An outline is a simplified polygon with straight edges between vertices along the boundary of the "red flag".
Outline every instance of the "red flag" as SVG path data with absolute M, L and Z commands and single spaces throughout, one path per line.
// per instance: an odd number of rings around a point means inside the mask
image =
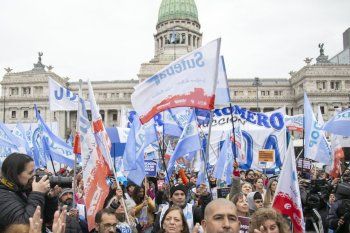
M 293 225 L 293 232 L 297 233 L 301 233 L 305 232 L 303 213 L 299 187 L 296 166 L 295 158 L 293 141 L 291 141 L 288 148 L 280 176 L 276 190 L 276 194 L 273 201 L 272 207 L 278 210 L 282 215 L 287 215 L 291 218 Z

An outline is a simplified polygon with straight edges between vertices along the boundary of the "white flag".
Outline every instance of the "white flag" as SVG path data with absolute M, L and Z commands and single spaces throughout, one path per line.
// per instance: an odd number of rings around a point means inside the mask
M 214 109 L 215 91 L 217 81 L 220 46 L 221 39 L 217 39 L 198 49 L 178 59 L 167 66 L 135 87 L 135 90 L 131 97 L 131 101 L 135 111 L 139 114 L 141 122 L 144 123 L 152 119 L 154 115 L 167 109 L 177 107 L 194 107 L 204 109 Z

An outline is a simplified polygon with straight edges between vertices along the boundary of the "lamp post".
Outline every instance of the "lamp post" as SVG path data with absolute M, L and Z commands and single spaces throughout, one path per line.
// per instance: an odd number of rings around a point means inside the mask
M 259 109 L 259 97 L 258 95 L 259 91 L 259 86 L 262 86 L 262 84 L 261 80 L 257 77 L 255 77 L 252 85 L 256 87 L 256 97 L 257 111 L 260 112 Z
M 5 124 L 6 123 L 5 120 L 6 115 L 5 114 L 5 108 L 6 94 L 6 87 L 4 87 L 3 94 L 3 123 Z

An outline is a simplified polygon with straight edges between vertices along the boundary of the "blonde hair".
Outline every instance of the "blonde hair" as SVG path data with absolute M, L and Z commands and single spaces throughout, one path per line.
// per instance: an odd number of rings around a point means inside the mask
M 272 202 L 274 197 L 274 193 L 272 193 L 271 188 L 272 185 L 275 181 L 276 183 L 279 182 L 275 179 L 273 179 L 269 181 L 264 198 L 264 207 L 268 208 L 271 207 L 271 202 Z

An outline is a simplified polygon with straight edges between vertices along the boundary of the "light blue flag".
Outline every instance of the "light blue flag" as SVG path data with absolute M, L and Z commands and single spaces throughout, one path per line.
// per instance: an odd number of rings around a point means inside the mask
M 155 125 L 153 121 L 151 121 L 147 124 L 141 125 L 138 115 L 134 115 L 133 120 L 128 137 L 123 157 L 123 163 L 125 171 L 135 170 L 137 167 L 137 162 L 140 156 L 144 159 L 144 155 L 143 153 L 145 148 L 152 143 L 158 140 Z
M 145 171 L 145 167 L 143 153 L 144 149 L 141 154 L 136 158 L 135 165 L 135 170 L 131 170 L 127 176 L 127 178 L 139 186 L 141 186 L 144 179 L 146 175 Z
M 228 106 L 226 105 L 229 104 L 231 100 L 229 90 L 226 71 L 225 64 L 223 56 L 220 56 L 219 63 L 218 73 L 217 84 L 215 94 L 215 106 L 222 105 Z
M 14 135 L 20 139 L 22 145 L 24 145 L 27 155 L 32 156 L 33 156 L 32 150 L 28 142 L 26 135 L 26 131 L 21 123 L 17 123 L 15 127 L 14 127 L 12 131 L 13 135 Z
M 325 137 L 325 135 L 319 123 L 318 123 L 312 110 L 312 107 L 305 92 L 304 92 L 304 119 L 305 139 L 304 152 L 305 158 L 311 159 L 329 166 L 331 162 L 331 149 Z
M 47 158 L 51 155 L 52 159 L 56 161 L 57 162 L 65 164 L 72 168 L 74 167 L 74 160 L 75 155 L 74 155 L 72 146 L 67 144 L 65 141 L 53 133 L 49 127 L 45 123 L 37 109 L 36 105 L 34 106 L 35 110 L 36 118 L 38 119 L 38 123 L 42 129 L 42 134 L 43 138 L 42 140 L 44 151 Z M 78 156 L 77 161 L 79 162 L 80 158 Z
M 11 143 L 9 145 L 7 145 L 14 149 L 14 151 L 20 152 L 21 153 L 25 153 L 24 144 L 24 143 L 21 139 L 17 137 L 12 133 L 10 129 L 8 129 L 6 125 L 1 122 L 0 123 L 0 138 L 3 139 L 3 143 L 6 144 L 6 142 L 7 142 Z
M 350 109 L 347 109 L 337 114 L 324 124 L 323 129 L 324 130 L 331 133 L 336 135 L 340 135 L 349 137 L 350 135 Z
M 226 182 L 227 185 L 231 184 L 231 177 L 233 170 L 233 165 L 234 159 L 232 147 L 232 142 L 230 136 L 230 132 L 228 132 L 226 136 L 225 140 L 220 151 L 220 152 L 214 172 L 214 177 L 221 180 Z
M 166 110 L 162 114 L 164 117 L 163 122 L 163 126 L 164 134 L 169 135 L 175 136 L 176 137 L 180 137 L 184 128 L 188 121 L 191 116 L 192 111 L 190 108 L 186 107 L 177 107 L 179 108 L 174 108 Z
M 193 109 L 191 115 L 191 116 L 188 121 L 176 146 L 174 150 L 174 152 L 169 161 L 168 165 L 168 169 L 167 169 L 169 177 L 173 174 L 176 160 L 191 152 L 201 149 L 200 136 L 199 138 L 198 129 L 195 113 Z
M 40 124 L 37 125 L 39 126 L 35 129 L 34 129 L 31 140 L 33 142 L 31 142 L 33 146 L 33 154 L 35 166 L 37 168 L 47 167 L 47 161 L 45 153 L 45 150 L 43 142 L 43 132 L 42 128 Z

